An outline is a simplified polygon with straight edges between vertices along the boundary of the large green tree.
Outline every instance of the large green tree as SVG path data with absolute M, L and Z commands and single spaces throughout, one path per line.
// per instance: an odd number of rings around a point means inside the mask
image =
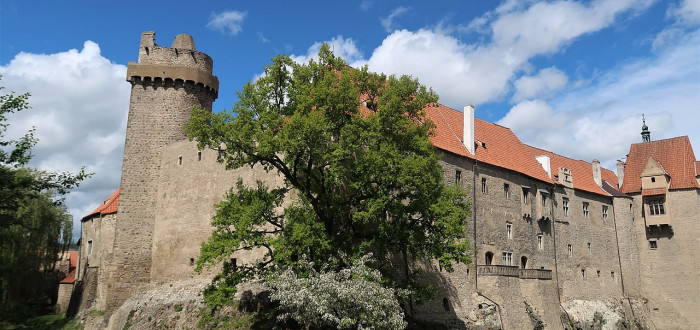
M 72 219 L 60 197 L 88 176 L 83 170 L 76 174 L 39 171 L 26 166 L 32 156 L 31 149 L 37 142 L 32 129 L 17 140 L 5 139 L 5 133 L 9 125 L 7 115 L 30 108 L 27 101 L 29 94 L 7 93 L 0 95 L 0 320 L 24 317 L 28 313 L 37 312 L 41 305 L 50 301 L 58 275 L 54 268 L 60 251 L 64 250 L 71 241 Z
M 276 56 L 258 80 L 247 84 L 238 92 L 239 100 L 230 111 L 215 113 L 195 109 L 185 131 L 200 146 L 220 150 L 219 159 L 230 169 L 257 165 L 283 176 L 284 185 L 270 188 L 263 181 L 253 185 L 238 184 L 217 207 L 212 223 L 215 228 L 209 240 L 203 243 L 197 269 L 224 261 L 223 269 L 206 292 L 208 301 L 214 306 L 229 301 L 238 283 L 267 274 L 273 265 L 297 269 L 302 255 L 316 265 L 325 265 L 330 259 L 338 260 L 337 269 L 347 268 L 352 262 L 369 253 L 377 260 L 371 265 L 383 273 L 383 286 L 409 289 L 415 299 L 423 293 L 415 279 L 416 269 L 409 266 L 417 261 L 437 260 L 444 269 L 451 270 L 454 262 L 469 262 L 464 228 L 469 209 L 464 190 L 444 183 L 438 153 L 429 138 L 435 125 L 425 118 L 424 108 L 437 100 L 437 95 L 408 76 L 388 76 L 349 67 L 324 44 L 315 60 L 299 65 L 286 56 Z M 252 264 L 234 264 L 227 261 L 235 251 L 257 249 L 265 250 L 265 257 Z

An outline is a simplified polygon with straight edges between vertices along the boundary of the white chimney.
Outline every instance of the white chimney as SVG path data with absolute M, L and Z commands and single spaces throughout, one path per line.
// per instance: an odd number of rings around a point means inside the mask
M 602 186 L 601 170 L 600 161 L 596 159 L 592 160 L 592 164 L 593 178 L 596 183 L 598 186 Z
M 466 105 L 464 108 L 464 121 L 463 142 L 466 147 L 472 155 L 475 155 L 475 150 L 474 127 L 474 110 L 475 112 L 474 106 L 470 105 Z
M 625 163 L 621 160 L 617 160 L 617 168 L 618 184 L 618 188 L 621 188 L 624 180 Z
M 548 176 L 550 179 L 552 178 L 551 167 L 550 157 L 547 155 L 542 155 L 540 156 L 536 156 L 536 159 L 541 165 L 546 172 Z

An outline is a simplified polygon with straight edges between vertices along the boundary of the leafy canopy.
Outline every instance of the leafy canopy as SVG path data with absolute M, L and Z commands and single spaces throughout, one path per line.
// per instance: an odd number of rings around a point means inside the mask
M 59 196 L 66 193 L 90 175 L 81 170 L 78 174 L 37 171 L 26 166 L 32 157 L 31 149 L 37 142 L 33 128 L 17 140 L 5 139 L 5 133 L 9 125 L 7 115 L 30 108 L 28 102 L 29 93 L 18 95 L 12 92 L 0 95 L 0 320 L 15 319 L 37 312 L 37 308 L 48 299 L 55 299 L 58 277 L 67 275 L 55 272 L 55 265 L 60 251 L 64 251 L 71 241 L 72 218 Z
M 408 76 L 395 77 L 369 72 L 367 68 L 352 69 L 323 45 L 316 60 L 300 65 L 285 56 L 276 56 L 258 81 L 246 84 L 238 94 L 239 100 L 229 112 L 214 113 L 195 109 L 185 131 L 202 148 L 220 149 L 219 158 L 230 170 L 246 166 L 259 166 L 284 178 L 283 186 L 268 187 L 264 182 L 246 186 L 241 180 L 217 207 L 212 223 L 215 228 L 209 240 L 203 244 L 197 269 L 224 261 L 224 267 L 207 292 L 208 301 L 214 305 L 227 302 L 235 291 L 235 284 L 266 274 L 272 265 L 297 269 L 300 256 L 304 255 L 318 266 L 333 258 L 340 259 L 339 269 L 371 252 L 378 261 L 373 265 L 384 274 L 383 286 L 416 287 L 408 281 L 415 275 L 408 263 L 420 260 L 437 259 L 443 268 L 451 271 L 453 262 L 468 262 L 465 223 L 469 210 L 463 190 L 444 184 L 437 151 L 428 140 L 434 125 L 425 118 L 424 108 L 437 100 L 437 95 Z M 235 251 L 262 249 L 266 255 L 255 263 L 235 265 L 228 260 Z M 395 267 L 397 261 L 405 266 L 397 273 Z

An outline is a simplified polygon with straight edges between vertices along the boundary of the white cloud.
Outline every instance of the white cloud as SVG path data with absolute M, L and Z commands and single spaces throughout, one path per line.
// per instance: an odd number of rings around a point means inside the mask
M 551 98 L 554 94 L 554 92 L 564 87 L 567 83 L 568 79 L 565 73 L 555 67 L 551 67 L 540 70 L 538 74 L 534 76 L 523 76 L 517 79 L 514 84 L 515 89 L 515 93 L 513 97 L 513 101 L 518 102 L 526 99 L 541 98 Z
M 671 6 L 667 11 L 667 16 L 676 19 L 678 23 L 686 25 L 692 25 L 700 23 L 700 0 L 683 0 L 676 6 Z
M 488 31 L 491 42 L 466 44 L 449 34 L 450 29 L 440 25 L 435 30 L 423 29 L 414 32 L 405 30 L 393 31 L 373 53 L 368 62 L 371 70 L 393 74 L 410 74 L 420 79 L 422 83 L 435 89 L 441 97 L 441 103 L 458 108 L 468 103 L 477 105 L 486 102 L 498 100 L 510 91 L 510 84 L 521 70 L 528 66 L 528 61 L 535 56 L 560 52 L 577 38 L 610 26 L 618 15 L 625 13 L 635 13 L 648 7 L 650 0 L 638 0 L 613 1 L 605 0 L 586 4 L 564 1 L 537 3 L 508 1 L 495 10 L 477 18 L 467 27 L 466 31 Z
M 369 11 L 371 8 L 373 4 L 373 2 L 368 0 L 363 0 L 360 4 L 359 8 L 364 11 Z
M 322 42 L 317 42 L 308 48 L 307 53 L 302 55 L 289 55 L 296 63 L 306 63 L 311 59 L 318 60 L 318 52 L 324 42 L 330 46 L 336 56 L 339 56 L 345 60 L 347 64 L 354 67 L 358 67 L 365 64 L 365 62 L 363 55 L 356 45 L 354 40 L 337 35 L 330 40 Z
M 258 32 L 258 34 L 257 34 L 259 38 L 262 43 L 269 43 L 269 39 L 265 38 L 262 32 Z
M 641 115 L 645 114 L 653 139 L 662 139 L 687 134 L 695 145 L 700 141 L 700 132 L 697 128 L 700 118 L 696 108 L 700 101 L 700 39 L 700 31 L 695 31 L 684 36 L 655 56 L 625 63 L 593 80 L 591 85 L 559 96 L 546 103 L 541 100 L 525 101 L 515 105 L 505 117 L 497 123 L 511 128 L 524 142 L 572 157 L 590 161 L 598 157 L 606 167 L 613 168 L 615 159 L 623 157 L 628 151 L 630 143 L 641 142 Z
M 225 11 L 217 14 L 217 13 L 212 14 L 209 21 L 206 26 L 206 27 L 210 29 L 219 31 L 219 32 L 233 36 L 236 35 L 242 31 L 242 25 L 247 13 L 239 11 L 232 10 L 230 11 Z
M 130 88 L 129 83 L 125 82 L 126 67 L 112 63 L 101 55 L 99 45 L 87 40 L 81 50 L 72 49 L 65 52 L 46 55 L 42 54 L 20 53 L 5 66 L 0 66 L 1 83 L 6 87 L 6 91 L 31 92 L 29 102 L 32 108 L 11 116 L 8 137 L 18 137 L 32 127 L 36 127 L 36 135 L 40 140 L 33 150 L 34 157 L 30 165 L 44 170 L 77 172 L 84 165 L 88 172 L 96 172 L 94 177 L 86 181 L 76 190 L 67 196 L 67 204 L 74 217 L 74 234 L 78 233 L 80 228 L 79 219 L 97 206 L 98 202 L 111 194 L 119 185 Z
M 401 6 L 396 8 L 386 17 L 381 19 L 381 23 L 384 28 L 386 32 L 391 33 L 395 28 L 394 19 L 403 14 L 409 10 L 409 8 L 403 7 Z

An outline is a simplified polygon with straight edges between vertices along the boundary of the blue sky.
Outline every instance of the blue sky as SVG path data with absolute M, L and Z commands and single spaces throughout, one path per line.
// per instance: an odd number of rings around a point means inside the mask
M 440 94 L 441 103 L 459 110 L 466 104 L 476 105 L 476 117 L 510 127 L 523 142 L 577 159 L 600 159 L 604 166 L 612 169 L 616 159 L 624 158 L 631 143 L 640 142 L 641 114 L 645 114 L 654 140 L 688 134 L 697 149 L 700 132 L 700 0 L 490 1 L 207 1 L 197 5 L 184 1 L 114 2 L 92 1 L 27 1 L 3 0 L 0 4 L 0 72 L 6 91 L 31 92 L 32 110 L 13 116 L 8 136 L 12 137 L 35 125 L 40 139 L 31 165 L 50 170 L 77 170 L 82 164 L 97 174 L 66 199 L 76 221 L 118 187 L 130 86 L 125 81 L 126 63 L 137 60 L 139 39 L 142 31 L 155 30 L 157 44 L 168 47 L 178 33 L 192 34 L 197 48 L 214 59 L 214 72 L 220 79 L 219 99 L 214 104 L 215 111 L 231 107 L 235 100 L 235 91 L 261 73 L 272 57 L 282 52 L 303 63 L 313 56 L 322 42 L 327 42 L 353 66 L 368 65 L 371 70 L 394 74 L 410 74 Z

